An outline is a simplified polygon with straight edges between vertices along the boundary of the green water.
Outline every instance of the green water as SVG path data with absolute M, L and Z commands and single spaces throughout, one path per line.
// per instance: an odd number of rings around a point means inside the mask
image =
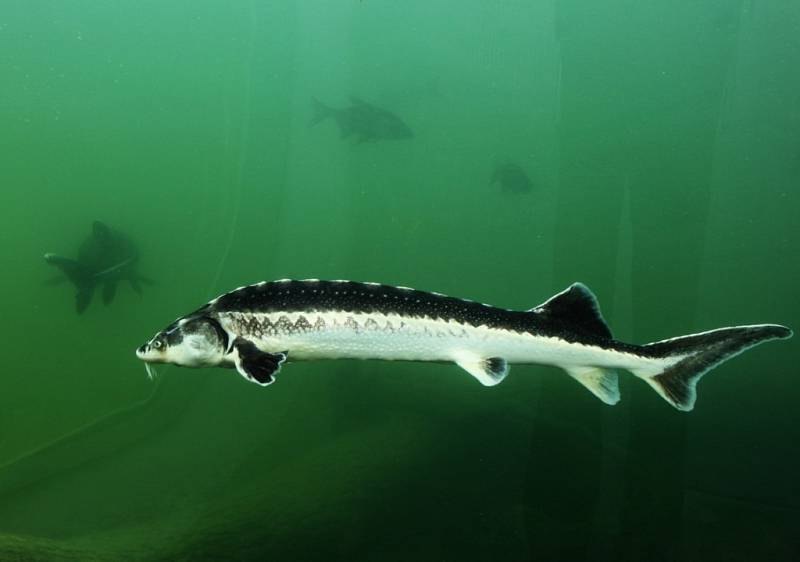
M 530 308 L 578 279 L 594 290 L 617 339 L 639 343 L 730 325 L 773 322 L 800 327 L 798 240 L 800 229 L 800 6 L 795 0 L 676 2 L 502 1 L 216 1 L 73 2 L 5 0 L 0 11 L 0 134 L 3 370 L 0 380 L 0 561 L 234 560 L 796 560 L 800 555 L 798 339 L 767 344 L 731 361 L 702 380 L 694 412 L 677 413 L 640 380 L 621 378 L 622 403 L 608 408 L 556 368 L 515 365 L 504 384 L 487 390 L 454 365 L 346 362 L 291 363 L 268 389 L 249 384 L 233 371 L 162 368 L 158 381 L 150 382 L 132 351 L 159 329 L 220 293 L 245 283 L 285 277 L 369 280 L 433 290 L 512 308 Z M 72 256 L 97 218 L 129 234 L 142 249 L 141 271 L 157 281 L 140 297 L 125 286 L 107 308 L 96 298 L 84 315 L 75 315 L 72 288 L 46 284 L 53 272 L 40 257 L 47 251 Z M 333 121 L 310 127 L 312 97 L 343 108 L 353 93 L 401 116 L 415 132 L 415 139 L 357 144 L 342 139 Z M 535 186 L 530 193 L 507 192 L 488 184 L 495 164 L 512 160 L 527 170 Z

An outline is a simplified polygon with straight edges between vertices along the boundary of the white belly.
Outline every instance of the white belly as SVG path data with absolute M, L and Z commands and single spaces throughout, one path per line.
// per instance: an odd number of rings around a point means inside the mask
M 219 316 L 223 327 L 235 336 L 243 336 L 252 341 L 262 350 L 268 352 L 288 351 L 290 360 L 335 359 L 339 358 L 426 361 L 455 361 L 457 356 L 465 351 L 484 357 L 500 357 L 511 363 L 527 363 L 565 366 L 590 365 L 624 368 L 635 368 L 646 359 L 634 355 L 552 338 L 482 326 L 476 327 L 451 321 L 404 317 L 393 315 L 335 312 L 313 313 L 225 313 Z

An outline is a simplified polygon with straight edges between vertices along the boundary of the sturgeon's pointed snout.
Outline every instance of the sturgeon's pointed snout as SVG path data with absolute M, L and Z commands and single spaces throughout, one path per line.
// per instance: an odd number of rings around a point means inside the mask
M 157 350 L 152 347 L 149 343 L 146 343 L 137 348 L 135 352 L 138 359 L 148 363 L 155 362 L 163 362 L 164 360 L 161 353 Z

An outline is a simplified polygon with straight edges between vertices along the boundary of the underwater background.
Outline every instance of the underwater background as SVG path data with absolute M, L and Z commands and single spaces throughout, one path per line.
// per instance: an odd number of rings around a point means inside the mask
M 731 325 L 771 322 L 800 327 L 800 3 L 793 0 L 625 1 L 344 0 L 327 2 L 182 0 L 125 2 L 5 0 L 0 9 L 0 109 L 2 349 L 5 361 L 0 379 L 0 561 L 248 560 L 796 560 L 800 558 L 800 435 L 797 339 L 766 344 L 721 366 L 700 382 L 695 411 L 679 413 L 634 376 L 621 377 L 622 402 L 607 407 L 557 368 L 516 365 L 503 385 L 487 389 L 453 365 L 345 361 L 291 363 L 272 386 L 260 389 L 230 370 L 163 367 L 151 382 L 133 350 L 173 320 L 236 286 L 277 278 L 343 278 L 409 286 L 519 309 L 531 308 L 577 280 L 594 290 L 616 338 L 636 344 Z M 106 307 L 98 297 L 78 316 L 72 286 L 47 282 L 57 272 L 41 258 L 46 251 L 72 257 L 99 219 L 136 241 L 140 272 L 153 280 L 139 295 L 124 284 Z M 357 97 L 403 118 L 414 138 L 365 140 L 342 135 L 332 119 L 311 126 L 313 100 L 344 109 Z M 492 174 L 511 161 L 531 179 L 524 189 L 504 189 Z

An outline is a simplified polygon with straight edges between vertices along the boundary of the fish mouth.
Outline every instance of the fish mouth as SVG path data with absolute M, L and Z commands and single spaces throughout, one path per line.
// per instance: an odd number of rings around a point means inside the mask
M 152 350 L 148 344 L 144 344 L 135 350 L 135 352 L 138 359 L 142 360 L 144 363 L 148 378 L 152 381 L 156 378 L 158 374 L 153 364 L 156 363 L 163 363 L 165 362 L 163 358 L 160 354 L 156 355 L 156 353 Z
M 161 363 L 165 362 L 165 361 L 161 353 L 152 349 L 150 345 L 146 344 L 143 344 L 135 350 L 137 358 L 147 363 Z

